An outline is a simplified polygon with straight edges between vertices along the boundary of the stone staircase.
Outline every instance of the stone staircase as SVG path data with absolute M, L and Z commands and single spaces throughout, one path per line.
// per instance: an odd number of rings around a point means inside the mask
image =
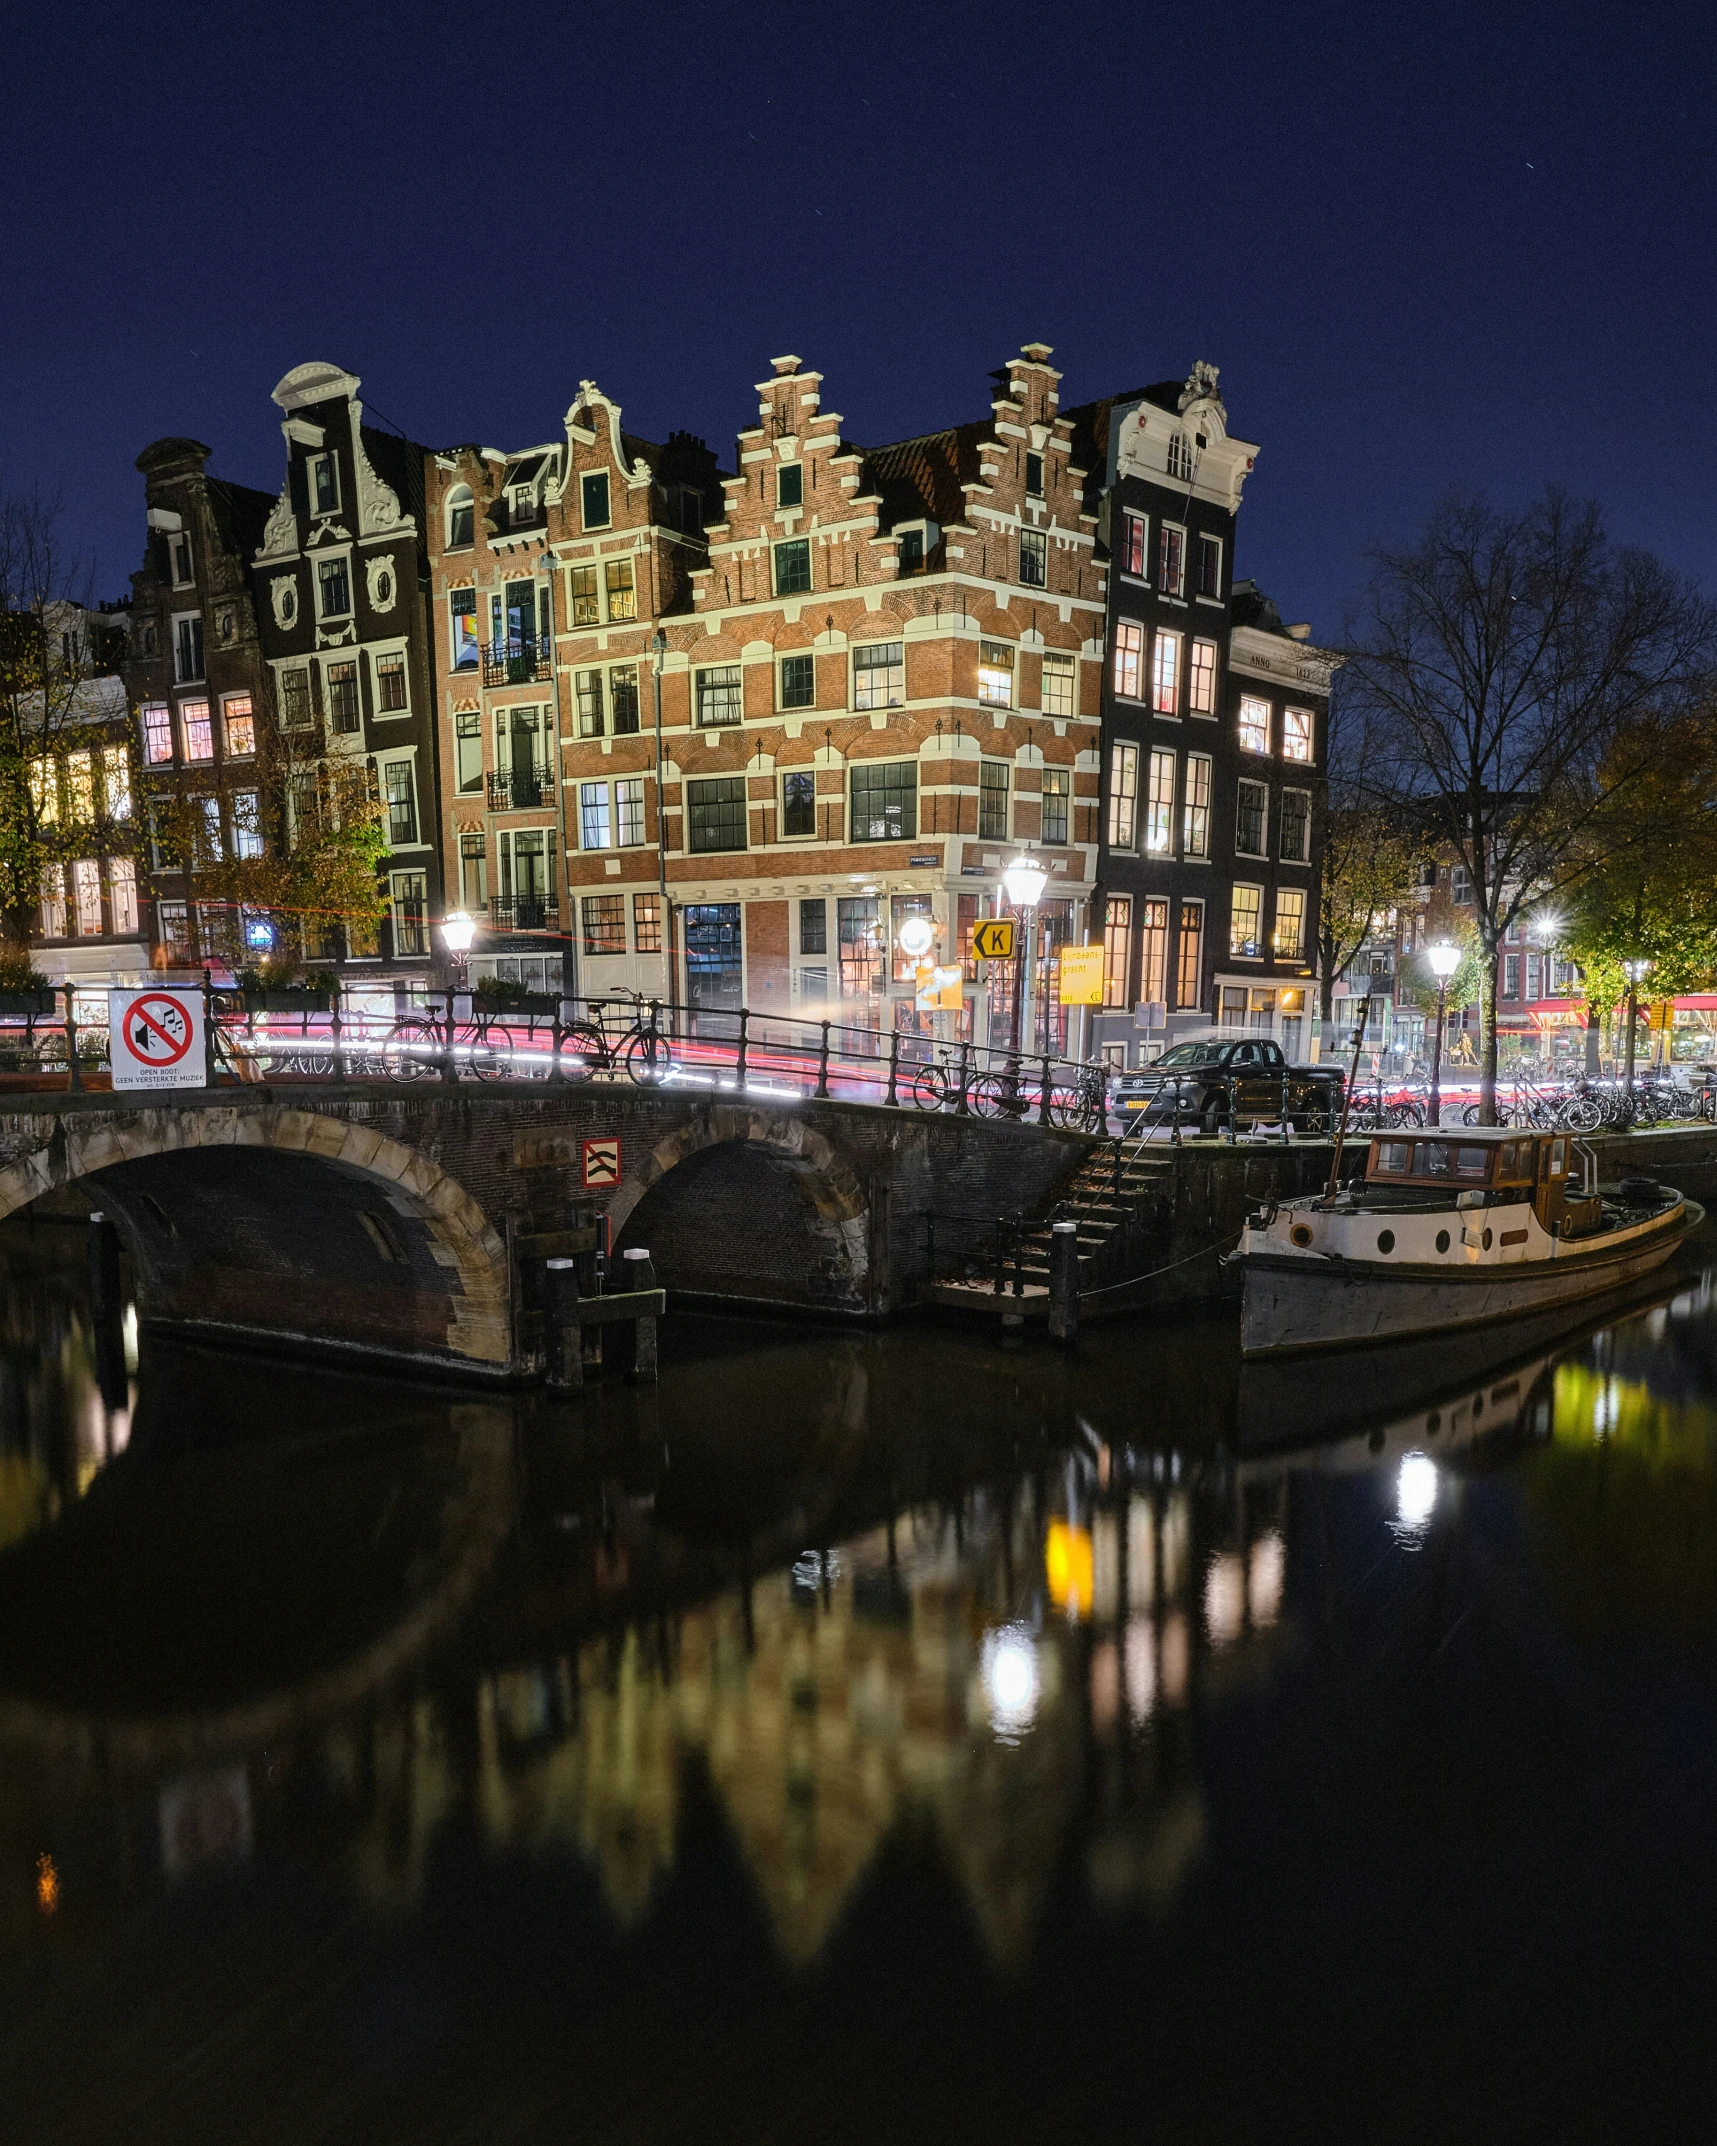
M 1160 1241 L 1172 1200 L 1176 1166 L 1173 1151 L 1160 1142 L 1122 1136 L 1092 1150 L 1050 1214 L 1022 1229 L 1018 1265 L 1028 1290 L 1047 1291 L 1051 1224 L 1058 1220 L 1073 1220 L 1078 1227 L 1080 1285 L 1083 1290 L 1126 1279 L 1139 1268 L 1141 1252 L 1153 1241 Z

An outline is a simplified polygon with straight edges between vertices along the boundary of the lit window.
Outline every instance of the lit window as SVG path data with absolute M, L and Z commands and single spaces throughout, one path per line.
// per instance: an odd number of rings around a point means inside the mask
M 695 674 L 697 720 L 700 727 L 714 727 L 738 724 L 743 717 L 743 686 L 741 665 L 722 665 L 697 670 Z
M 850 840 L 857 842 L 912 840 L 916 834 L 916 764 L 909 761 L 883 764 L 861 763 L 852 767 Z
M 468 794 L 483 788 L 483 760 L 480 717 L 475 710 L 461 712 L 455 715 L 456 775 L 459 792 Z
M 1305 930 L 1305 893 L 1301 888 L 1278 890 L 1275 901 L 1274 953 L 1280 959 L 1298 961 L 1303 958 Z
M 84 936 L 100 936 L 104 930 L 99 859 L 77 859 L 72 866 L 72 879 L 75 913 L 75 927 L 77 934 Z
M 815 660 L 810 654 L 796 654 L 782 658 L 780 664 L 780 707 L 784 710 L 811 708 L 815 705 Z
M 569 592 L 568 614 L 571 624 L 576 627 L 600 624 L 600 606 L 596 570 L 593 565 L 570 567 L 568 576 Z
M 1145 849 L 1151 854 L 1168 855 L 1172 848 L 1172 838 L 1175 780 L 1175 755 L 1172 751 L 1157 749 L 1150 752 L 1145 823 Z
M 1242 780 L 1237 786 L 1237 800 L 1235 846 L 1237 854 L 1258 857 L 1265 855 L 1265 838 L 1268 804 L 1268 786 L 1262 783 Z
M 782 778 L 781 835 L 784 839 L 815 835 L 816 828 L 815 777 L 810 770 L 786 772 Z
M 1158 631 L 1154 641 L 1152 707 L 1158 715 L 1174 716 L 1179 714 L 1181 654 L 1181 638 L 1179 634 Z
M 182 702 L 180 706 L 184 759 L 189 763 L 212 761 L 214 756 L 213 733 L 209 702 L 199 700 Z
M 1182 851 L 1185 858 L 1205 858 L 1209 857 L 1212 760 L 1206 755 L 1192 754 L 1188 755 L 1182 823 Z
M 233 853 L 239 859 L 260 858 L 264 852 L 260 810 L 260 797 L 256 790 L 235 791 L 232 803 Z
M 1147 1003 L 1164 1003 L 1166 998 L 1167 949 L 1169 904 L 1167 898 L 1152 898 L 1142 902 L 1140 922 L 1140 998 Z
M 1142 579 L 1145 573 L 1146 518 L 1139 515 L 1127 512 L 1123 520 L 1122 567 L 1124 572 Z
M 1104 1006 L 1123 1007 L 1129 1003 L 1130 934 L 1131 899 L 1123 894 L 1106 897 L 1104 927 Z
M 1268 702 L 1251 696 L 1242 695 L 1239 706 L 1239 742 L 1242 750 L 1262 754 L 1269 752 L 1270 707 Z
M 253 756 L 256 749 L 254 716 L 250 695 L 228 697 L 223 703 L 226 756 L 236 758 Z
M 579 736 L 586 738 L 598 738 L 604 735 L 605 725 L 604 702 L 604 676 L 600 670 L 592 669 L 575 673 L 575 698 Z
M 811 589 L 810 548 L 808 539 L 798 539 L 773 546 L 774 588 L 777 597 L 806 592 Z
M 1044 531 L 1021 529 L 1019 541 L 1019 580 L 1023 586 L 1043 588 L 1047 586 L 1047 535 Z
M 1009 770 L 1004 763 L 983 760 L 980 765 L 978 820 L 978 834 L 981 839 L 1006 840 L 1009 832 L 1008 818 Z
M 801 464 L 794 463 L 781 465 L 777 472 L 777 508 L 781 510 L 799 508 L 803 503 L 803 468 Z
M 30 762 L 30 793 L 36 821 L 43 825 L 55 825 L 59 816 L 59 773 L 57 763 L 52 757 L 42 756 Z
M 403 652 L 395 652 L 377 657 L 375 668 L 376 699 L 378 714 L 406 713 L 408 707 L 406 660 Z
M 198 861 L 203 864 L 219 863 L 225 854 L 220 798 L 209 795 L 200 801 L 201 810 L 198 851 Z
M 983 704 L 1007 708 L 1012 706 L 1012 690 L 1014 650 L 1011 644 L 982 639 L 979 646 L 978 701 Z
M 1230 942 L 1230 956 L 1257 957 L 1261 952 L 1261 933 L 1262 887 L 1236 882 L 1232 891 Z
M 623 847 L 641 845 L 645 840 L 644 797 L 644 782 L 642 776 L 620 780 L 614 785 L 618 844 Z
M 1135 846 L 1138 778 L 1138 746 L 1127 742 L 1115 742 L 1111 751 L 1108 843 L 1112 849 L 1130 850 Z
M 604 850 L 610 847 L 610 818 L 608 785 L 604 782 L 583 782 L 579 788 L 579 815 L 580 847 L 587 851 Z
M 1288 789 L 1282 793 L 1280 854 L 1285 862 L 1309 863 L 1309 847 L 1311 804 L 1310 792 Z
M 658 953 L 662 952 L 660 897 L 652 893 L 639 893 L 633 895 L 633 923 L 635 951 L 639 953 Z
M 144 763 L 148 766 L 171 764 L 173 754 L 170 714 L 166 704 L 145 704 L 140 710 L 143 732 Z
M 1210 715 L 1215 713 L 1216 699 L 1217 644 L 1207 639 L 1196 639 L 1192 642 L 1189 681 L 1189 708 L 1193 714 Z
M 108 860 L 108 871 L 113 933 L 117 935 L 136 933 L 139 923 L 135 860 L 129 857 L 117 857 Z
M 594 472 L 583 475 L 581 488 L 582 508 L 582 525 L 587 531 L 607 527 L 610 521 L 610 498 L 608 473 Z
M 854 708 L 860 710 L 902 707 L 904 703 L 904 647 L 901 641 L 862 644 L 854 653 Z
M 616 895 L 584 896 L 581 902 L 582 936 L 583 952 L 588 956 L 622 954 L 626 952 L 624 896 Z
M 1185 564 L 1184 560 L 1185 532 L 1180 526 L 1164 523 L 1159 528 L 1159 587 L 1162 594 L 1178 599 L 1184 595 Z
M 1143 629 L 1138 623 L 1122 620 L 1116 624 L 1113 683 L 1115 694 L 1137 700 L 1141 694 L 1141 675 L 1143 644 Z
M 324 620 L 347 616 L 350 610 L 350 585 L 347 559 L 341 557 L 319 559 L 317 563 L 317 580 L 319 615 Z
M 40 908 L 42 936 L 49 939 L 66 937 L 67 916 L 66 911 L 64 869 L 62 864 L 56 861 L 44 866 L 41 881 Z
M 1283 712 L 1282 757 L 1287 761 L 1310 763 L 1312 755 L 1313 718 L 1310 710 L 1288 707 Z
M 132 784 L 129 751 L 122 743 L 104 747 L 101 754 L 105 812 L 107 819 L 116 821 L 128 819 L 132 812 Z
M 636 618 L 636 598 L 633 562 L 629 559 L 607 562 L 605 569 L 608 617 L 613 622 L 631 621 Z
M 1204 919 L 1204 903 L 1200 900 L 1184 900 L 1181 905 L 1177 967 L 1176 1003 L 1181 1010 L 1193 1010 L 1200 1006 L 1202 998 L 1202 970 Z
M 1043 657 L 1040 700 L 1043 715 L 1055 717 L 1072 717 L 1076 712 L 1077 665 L 1074 656 L 1047 652 Z
M 475 589 L 454 590 L 449 599 L 452 666 L 455 670 L 475 668 L 479 661 L 479 646 L 476 622 L 477 601 Z
M 1040 840 L 1046 845 L 1059 846 L 1068 843 L 1071 788 L 1071 770 L 1066 768 L 1046 768 L 1042 772 Z
M 94 781 L 94 767 L 91 752 L 77 751 L 68 755 L 66 763 L 66 780 L 70 815 L 75 824 L 87 824 L 95 818 Z

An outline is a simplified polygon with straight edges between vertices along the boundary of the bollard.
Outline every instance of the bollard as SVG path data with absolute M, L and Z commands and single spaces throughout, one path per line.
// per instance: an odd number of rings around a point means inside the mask
M 818 1099 L 829 1099 L 828 1079 L 831 1023 L 826 1019 L 821 1022 L 821 1039 L 819 1060 L 818 1081 L 815 1094 Z
M 890 1107 L 898 1107 L 898 1082 L 900 1033 L 897 1027 L 891 1034 L 888 1067 L 888 1078 L 884 1104 Z
M 748 1009 L 741 1009 L 738 1016 L 739 1026 L 736 1065 L 736 1087 L 743 1092 L 747 1085 L 748 1031 L 749 1014 Z
M 542 1291 L 546 1379 L 551 1389 L 565 1391 L 583 1386 L 582 1330 L 575 1321 L 579 1295 L 576 1258 L 553 1258 L 545 1263 Z
M 649 1250 L 640 1248 L 628 1248 L 621 1253 L 624 1290 L 629 1293 L 656 1289 L 660 1286 L 655 1273 Z
M 1076 1337 L 1078 1325 L 1078 1227 L 1077 1222 L 1063 1221 L 1052 1224 L 1049 1267 L 1049 1333 L 1052 1340 L 1067 1343 Z

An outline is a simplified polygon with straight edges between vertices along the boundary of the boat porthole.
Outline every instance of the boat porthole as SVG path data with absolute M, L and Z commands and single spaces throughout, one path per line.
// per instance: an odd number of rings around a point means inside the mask
M 1492 1248 L 1493 1238 L 1493 1232 L 1487 1228 L 1482 1232 L 1482 1249 L 1487 1251 Z
M 1380 1253 L 1387 1254 L 1393 1251 L 1395 1243 L 1394 1233 L 1387 1229 L 1379 1233 L 1377 1241 L 1377 1247 Z
M 1296 1245 L 1303 1248 L 1309 1246 L 1313 1240 L 1313 1233 L 1310 1227 L 1304 1224 L 1298 1224 L 1293 1226 L 1290 1232 L 1291 1241 Z
M 1450 1243 L 1450 1236 L 1447 1230 L 1438 1231 L 1435 1241 L 1435 1248 L 1440 1255 L 1448 1251 Z

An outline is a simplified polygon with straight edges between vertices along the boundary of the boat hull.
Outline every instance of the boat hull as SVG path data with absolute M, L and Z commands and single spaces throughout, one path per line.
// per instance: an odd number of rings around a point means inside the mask
M 1391 1266 L 1336 1259 L 1312 1261 L 1249 1252 L 1243 1259 L 1242 1353 L 1245 1357 L 1356 1346 L 1411 1336 L 1451 1332 L 1551 1310 L 1630 1287 L 1663 1266 L 1705 1218 L 1703 1208 L 1685 1200 L 1650 1232 L 1630 1235 L 1621 1243 L 1558 1259 L 1449 1269 Z

